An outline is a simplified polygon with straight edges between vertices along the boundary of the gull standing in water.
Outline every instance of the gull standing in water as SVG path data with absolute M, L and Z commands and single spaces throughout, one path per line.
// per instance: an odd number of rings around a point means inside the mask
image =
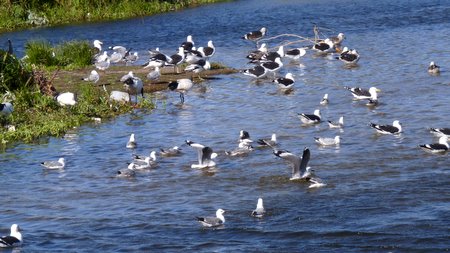
M 185 103 L 184 102 L 184 93 L 185 93 L 192 88 L 193 84 L 192 80 L 188 79 L 179 79 L 176 81 L 171 82 L 168 84 L 168 88 L 172 91 L 176 91 L 179 92 L 180 96 L 181 104 Z
M 257 204 L 256 209 L 252 211 L 251 215 L 258 218 L 262 218 L 265 213 L 265 210 L 263 204 L 263 200 L 262 198 L 258 198 L 258 200 Z
M 214 167 L 216 164 L 212 159 L 216 158 L 217 154 L 212 152 L 214 151 L 209 147 L 203 145 L 189 140 L 185 140 L 186 144 L 196 149 L 198 153 L 198 164 L 193 164 L 192 163 L 191 168 L 196 168 L 201 169 L 210 167 Z
M 41 165 L 48 169 L 57 169 L 61 170 L 65 168 L 65 159 L 63 158 L 59 158 L 58 161 L 45 161 L 41 163 Z
M 19 246 L 22 244 L 23 240 L 20 227 L 16 224 L 13 224 L 11 227 L 10 231 L 10 235 L 0 237 L 0 248 L 6 248 Z
M 224 224 L 225 222 L 225 217 L 222 215 L 226 212 L 222 209 L 218 209 L 216 212 L 216 217 L 196 217 L 199 222 L 205 227 L 216 227 Z

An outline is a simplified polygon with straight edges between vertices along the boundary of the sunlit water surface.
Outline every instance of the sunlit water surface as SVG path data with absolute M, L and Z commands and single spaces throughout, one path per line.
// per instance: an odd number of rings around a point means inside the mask
M 173 53 L 188 34 L 192 34 L 197 45 L 205 45 L 210 38 L 218 48 L 213 60 L 240 69 L 247 67 L 245 55 L 254 45 L 239 38 L 245 33 L 265 25 L 269 29 L 268 37 L 288 33 L 311 37 L 313 23 L 332 29 L 322 31 L 327 35 L 346 33 L 345 45 L 358 50 L 362 56 L 358 67 L 349 69 L 332 57 L 318 57 L 309 51 L 298 64 L 287 61 L 280 75 L 291 72 L 296 76 L 295 90 L 288 94 L 281 92 L 267 79 L 256 83 L 239 73 L 208 80 L 195 86 L 186 96 L 186 104 L 180 108 L 178 94 L 166 92 L 155 95 L 156 109 L 152 111 L 137 111 L 97 125 L 86 125 L 70 132 L 63 138 L 50 138 L 38 144 L 16 144 L 0 155 L 0 168 L 2 203 L 0 207 L 0 227 L 2 234 L 7 234 L 13 222 L 24 228 L 24 244 L 18 251 L 79 252 L 83 251 L 120 252 L 158 251 L 225 252 L 263 251 L 304 252 L 441 252 L 449 250 L 450 192 L 449 155 L 430 155 L 419 149 L 418 144 L 437 142 L 437 138 L 429 133 L 428 127 L 450 127 L 450 82 L 449 77 L 450 1 L 280 1 L 259 1 L 255 0 L 218 4 L 172 13 L 122 21 L 29 30 L 0 35 L 0 41 L 13 40 L 17 54 L 22 55 L 24 43 L 29 39 L 44 38 L 54 43 L 75 39 L 102 40 L 107 45 L 125 45 L 139 51 L 142 64 L 146 59 L 146 49 L 159 47 L 168 53 Z M 272 154 L 270 149 L 257 149 L 246 157 L 229 158 L 223 152 L 236 147 L 240 129 L 248 130 L 254 140 L 277 133 L 282 148 L 298 154 L 307 146 L 312 150 L 310 165 L 327 184 L 324 188 L 311 190 L 306 183 L 290 182 L 290 165 Z M 126 167 L 133 153 L 143 154 L 174 145 L 182 146 L 183 155 L 172 158 L 159 158 L 159 167 L 146 173 L 139 173 L 134 181 L 114 178 L 117 170 Z M 219 155 L 216 168 L 200 170 L 190 168 L 197 156 L 194 150 L 183 144 L 186 138 L 212 147 Z M 377 87 L 381 89 L 379 106 L 373 109 L 354 101 L 344 86 Z M 320 108 L 324 120 L 335 120 L 344 115 L 345 127 L 342 131 L 329 129 L 326 123 L 308 127 L 302 126 L 297 113 L 311 113 Z M 225 210 L 226 224 L 219 229 L 202 229 L 194 217 L 214 214 L 219 207 Z M 379 136 L 368 126 L 369 122 L 388 124 L 397 119 L 403 124 L 404 132 L 398 136 Z M 47 172 L 38 165 L 41 161 L 66 157 L 67 164 L 64 172 Z M 314 136 L 333 137 L 338 134 L 343 138 L 340 146 L 323 148 L 315 145 Z M 249 216 L 261 196 L 269 213 L 259 220 Z M 426 70 L 430 60 L 442 66 L 441 76 L 430 76 Z M 126 149 L 125 145 L 131 132 L 137 134 L 138 148 L 134 151 Z M 318 103 L 326 92 L 330 97 L 330 105 L 322 106 Z M 275 47 L 277 42 L 273 41 L 268 46 Z

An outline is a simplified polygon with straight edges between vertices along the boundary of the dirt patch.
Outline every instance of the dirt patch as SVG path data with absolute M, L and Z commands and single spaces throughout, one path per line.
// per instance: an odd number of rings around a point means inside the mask
M 148 93 L 167 89 L 167 86 L 169 82 L 184 78 L 193 79 L 194 82 L 200 82 L 201 80 L 196 73 L 180 71 L 180 73 L 176 73 L 173 67 L 165 67 L 161 69 L 161 76 L 159 81 L 153 83 L 146 79 L 146 75 L 152 70 L 148 69 L 144 69 L 140 66 L 112 66 L 105 71 L 101 71 L 97 70 L 100 76 L 100 80 L 95 85 L 99 86 L 106 85 L 108 90 L 124 90 L 123 84 L 119 80 L 121 77 L 131 71 L 143 80 L 144 86 L 144 92 Z M 61 92 L 66 91 L 76 92 L 78 85 L 84 82 L 86 82 L 81 79 L 88 76 L 93 67 L 88 68 L 68 71 L 66 70 L 59 70 L 52 83 L 55 86 L 56 90 Z M 200 73 L 201 78 L 206 79 L 214 79 L 219 75 L 223 75 L 237 73 L 238 70 L 230 68 L 222 68 L 218 69 L 213 69 L 204 71 Z

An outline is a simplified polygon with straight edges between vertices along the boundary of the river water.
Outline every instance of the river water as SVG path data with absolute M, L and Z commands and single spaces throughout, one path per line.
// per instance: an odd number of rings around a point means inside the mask
M 102 40 L 107 45 L 124 45 L 140 51 L 144 62 L 146 49 L 158 47 L 172 54 L 188 34 L 192 34 L 197 45 L 205 45 L 208 40 L 213 40 L 218 51 L 212 60 L 240 69 L 247 67 L 245 55 L 254 45 L 240 39 L 243 34 L 263 26 L 268 28 L 268 37 L 288 33 L 312 37 L 312 24 L 318 24 L 326 35 L 346 34 L 344 44 L 359 51 L 362 57 L 357 68 L 347 68 L 332 57 L 317 57 L 310 51 L 297 64 L 286 61 L 280 75 L 291 72 L 297 77 L 293 92 L 286 94 L 278 90 L 269 79 L 255 82 L 239 73 L 220 77 L 198 84 L 186 96 L 186 104 L 180 108 L 178 94 L 165 92 L 154 98 L 158 108 L 152 111 L 137 111 L 100 124 L 86 125 L 72 131 L 63 138 L 49 138 L 37 144 L 16 144 L 0 155 L 0 168 L 2 203 L 0 207 L 0 231 L 6 235 L 12 222 L 24 228 L 24 244 L 17 252 L 175 252 L 179 251 L 200 252 L 442 252 L 450 249 L 450 175 L 448 155 L 431 155 L 420 150 L 416 145 L 438 141 L 426 128 L 433 127 L 450 127 L 450 81 L 449 77 L 450 1 L 293 1 L 249 0 L 218 4 L 166 14 L 121 21 L 28 30 L 0 35 L 0 41 L 13 40 L 17 54 L 23 55 L 23 45 L 29 39 L 44 38 L 54 43 L 75 39 Z M 247 130 L 254 140 L 277 133 L 281 147 L 299 155 L 305 146 L 311 149 L 310 165 L 328 186 L 317 189 L 308 189 L 308 184 L 289 181 L 290 173 L 289 163 L 273 155 L 270 149 L 257 149 L 246 157 L 228 158 L 223 151 L 235 148 L 240 129 Z M 146 154 L 151 150 L 182 144 L 186 138 L 211 146 L 219 155 L 216 168 L 200 170 L 190 168 L 197 156 L 194 150 L 184 144 L 182 156 L 170 158 L 158 157 L 160 166 L 129 181 L 115 178 L 116 171 L 126 167 L 133 153 Z M 371 108 L 354 101 L 344 86 L 377 87 L 381 89 L 379 106 Z M 345 127 L 341 131 L 328 128 L 326 122 L 311 127 L 303 127 L 296 113 L 311 113 L 320 108 L 324 120 L 335 120 L 344 115 Z M 225 210 L 226 224 L 218 229 L 202 229 L 195 216 L 213 215 L 219 207 Z M 405 131 L 399 136 L 379 135 L 368 126 L 369 122 L 390 124 L 399 119 Z M 68 164 L 63 172 L 44 171 L 39 162 L 64 156 Z M 324 148 L 315 144 L 314 136 L 333 137 L 338 133 L 342 138 L 341 146 Z M 261 196 L 268 213 L 262 220 L 249 216 Z M 430 76 L 426 70 L 430 60 L 442 66 L 441 76 Z M 138 147 L 135 151 L 127 150 L 125 145 L 131 132 L 136 134 Z M 329 93 L 330 103 L 326 106 L 318 105 L 324 93 Z M 271 48 L 281 41 L 268 41 Z

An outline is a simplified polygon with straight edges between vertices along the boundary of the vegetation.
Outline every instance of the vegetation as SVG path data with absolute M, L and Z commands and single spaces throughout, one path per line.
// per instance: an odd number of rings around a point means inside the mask
M 80 42 L 74 41 L 64 43 L 55 47 L 51 47 L 48 42 L 41 41 L 27 43 L 27 50 L 28 58 L 26 62 L 22 62 L 10 53 L 0 50 L 0 56 L 2 60 L 0 64 L 0 90 L 2 95 L 7 92 L 12 93 L 14 109 L 13 113 L 9 115 L 0 115 L 0 146 L 4 148 L 7 143 L 19 141 L 32 142 L 43 136 L 60 136 L 68 130 L 90 121 L 94 118 L 108 119 L 123 113 L 132 111 L 135 107 L 130 104 L 110 101 L 107 93 L 103 89 L 88 83 L 78 83 L 76 88 L 77 102 L 74 106 L 60 106 L 54 97 L 57 93 L 52 84 L 53 79 L 58 71 L 48 80 L 46 71 L 40 69 L 52 67 L 71 66 L 76 67 L 86 65 L 86 59 L 91 59 L 92 55 L 89 47 L 83 47 L 88 42 Z M 139 103 L 139 107 L 152 109 L 154 105 L 148 95 L 147 98 Z
M 66 24 L 76 22 L 84 22 L 106 20 L 121 19 L 149 15 L 166 12 L 208 3 L 218 2 L 221 0 L 129 0 L 125 1 L 115 0 L 49 0 L 51 1 L 37 0 L 26 1 L 24 0 L 0 0 L 0 6 L 3 6 L 0 10 L 0 32 L 10 30 L 35 26 L 51 25 Z
M 93 53 L 92 48 L 88 41 L 74 41 L 64 42 L 61 44 L 54 47 L 47 41 L 44 40 L 28 41 L 25 47 L 25 52 L 27 56 L 25 60 L 26 63 L 32 64 L 51 69 L 53 67 L 69 69 L 80 68 L 88 66 L 92 64 Z

